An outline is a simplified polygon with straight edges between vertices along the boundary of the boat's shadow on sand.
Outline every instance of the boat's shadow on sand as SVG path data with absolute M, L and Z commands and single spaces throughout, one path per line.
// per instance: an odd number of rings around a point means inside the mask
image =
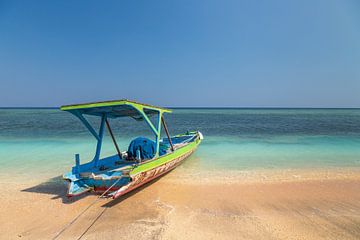
M 21 190 L 22 192 L 37 193 L 52 195 L 51 199 L 55 200 L 61 198 L 63 203 L 68 204 L 73 202 L 86 196 L 86 195 L 81 196 L 74 198 L 69 198 L 66 196 L 67 192 L 67 188 L 65 183 L 61 176 L 57 176 L 35 186 Z
M 82 195 L 75 197 L 70 198 L 66 196 L 67 194 L 67 187 L 63 180 L 62 176 L 58 176 L 47 180 L 47 181 L 32 187 L 21 190 L 22 192 L 37 193 L 52 195 L 51 200 L 61 199 L 64 204 L 70 204 L 75 202 L 90 195 L 94 195 L 98 196 L 100 194 L 92 193 L 86 193 Z M 108 202 L 101 207 L 111 207 L 134 195 L 138 192 L 158 181 L 158 180 L 162 178 L 157 178 L 130 192 L 112 201 L 110 197 Z M 167 173 L 163 175 L 167 175 Z

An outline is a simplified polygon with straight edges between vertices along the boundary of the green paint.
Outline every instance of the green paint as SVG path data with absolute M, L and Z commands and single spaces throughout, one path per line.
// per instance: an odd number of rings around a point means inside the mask
M 81 104 L 69 105 L 61 106 L 60 110 L 66 111 L 80 109 L 92 108 L 99 107 L 106 107 L 110 106 L 127 105 L 132 106 L 135 108 L 140 109 L 145 108 L 158 111 L 170 113 L 173 112 L 170 110 L 165 108 L 144 104 L 124 99 L 122 100 L 107 101 L 101 102 L 97 102 Z
M 139 173 L 147 171 L 157 167 L 163 164 L 170 162 L 176 158 L 181 156 L 185 154 L 190 151 L 195 150 L 200 143 L 201 141 L 198 137 L 195 141 L 188 144 L 178 149 L 171 153 L 165 155 L 157 159 L 149 161 L 149 162 L 135 167 L 130 173 L 130 176 L 133 176 Z

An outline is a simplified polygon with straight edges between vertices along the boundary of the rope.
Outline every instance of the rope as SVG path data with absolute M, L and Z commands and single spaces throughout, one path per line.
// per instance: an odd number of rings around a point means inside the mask
M 97 198 L 87 207 L 75 217 L 75 218 L 62 228 L 62 230 L 57 233 L 58 234 L 51 239 L 55 240 L 56 239 L 66 230 L 82 215 L 91 207 L 101 198 L 114 186 L 118 183 L 121 178 L 120 178 L 116 181 L 105 191 Z M 106 208 L 102 211 L 102 212 L 89 227 L 80 237 L 79 239 L 85 234 L 96 221 L 104 212 Z
M 79 237 L 79 238 L 76 239 L 79 240 L 88 232 L 88 231 L 95 223 L 104 213 L 107 209 L 108 208 L 104 208 L 102 211 L 94 220 L 89 226 Z

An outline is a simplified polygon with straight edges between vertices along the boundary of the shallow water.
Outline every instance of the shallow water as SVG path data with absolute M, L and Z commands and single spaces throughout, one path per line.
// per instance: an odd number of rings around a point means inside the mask
M 360 109 L 174 109 L 174 113 L 165 117 L 167 121 L 171 134 L 183 133 L 188 130 L 200 130 L 205 138 L 198 150 L 182 167 L 182 169 L 203 170 L 241 170 L 274 169 L 325 168 L 360 167 Z M 0 109 L 0 174 L 4 175 L 23 176 L 36 175 L 46 177 L 57 176 L 70 169 L 74 162 L 74 153 L 80 153 L 81 161 L 91 160 L 94 154 L 95 140 L 76 118 L 70 114 L 56 109 Z M 141 135 L 151 137 L 151 133 L 144 122 L 133 121 L 130 117 L 111 121 L 121 149 L 126 149 L 128 144 L 131 139 Z M 105 156 L 116 153 L 111 141 L 106 135 L 102 155 Z M 89 119 L 94 124 L 98 124 L 97 119 Z

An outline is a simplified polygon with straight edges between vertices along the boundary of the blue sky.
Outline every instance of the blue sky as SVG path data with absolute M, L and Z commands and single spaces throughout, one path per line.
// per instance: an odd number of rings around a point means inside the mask
M 253 1 L 213 1 L 209 0 L 183 1 L 35 1 L 0 1 L 0 106 L 54 106 L 82 102 L 126 98 L 164 106 L 291 107 L 360 107 L 360 2 L 343 0 Z

